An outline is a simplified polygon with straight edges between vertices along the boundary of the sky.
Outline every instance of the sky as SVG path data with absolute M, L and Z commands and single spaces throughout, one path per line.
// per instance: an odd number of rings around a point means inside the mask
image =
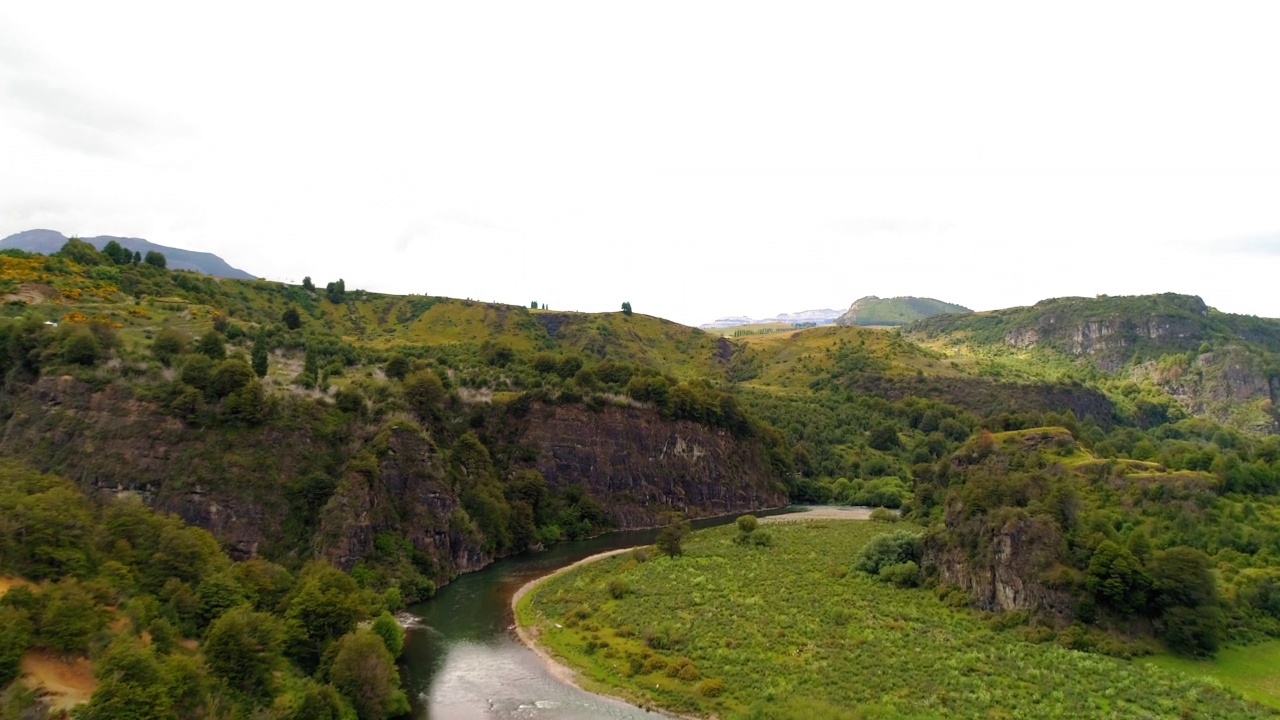
M 694 325 L 729 315 L 760 317 L 815 308 L 843 308 L 862 295 L 934 297 L 980 310 L 1034 303 L 1050 296 L 1179 292 L 1199 295 L 1220 310 L 1280 318 L 1280 56 L 1274 4 L 717 2 L 261 3 L 45 2 L 0 6 L 0 236 L 38 227 L 84 236 L 112 234 L 216 253 L 235 266 L 276 281 L 344 279 L 348 288 L 450 296 L 581 311 L 615 310 L 626 300 L 638 311 Z

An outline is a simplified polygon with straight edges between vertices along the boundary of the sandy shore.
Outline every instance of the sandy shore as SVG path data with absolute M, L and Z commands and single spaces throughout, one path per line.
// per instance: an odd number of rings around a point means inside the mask
M 826 519 L 851 520 L 869 520 L 874 508 L 855 506 L 814 506 L 800 512 L 777 515 L 760 518 L 760 523 L 780 523 L 811 520 Z

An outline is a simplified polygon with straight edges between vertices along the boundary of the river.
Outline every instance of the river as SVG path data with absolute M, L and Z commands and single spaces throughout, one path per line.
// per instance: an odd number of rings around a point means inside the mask
M 419 626 L 408 629 L 402 669 L 416 719 L 446 720 L 499 719 L 543 720 L 654 719 L 664 716 L 576 688 L 555 678 L 537 657 L 513 636 L 510 604 L 513 594 L 525 583 L 588 556 L 609 550 L 653 543 L 659 530 L 619 531 L 588 540 L 557 545 L 549 550 L 503 559 L 482 570 L 462 575 L 439 591 L 432 600 L 409 608 L 419 619 Z M 692 525 L 697 529 L 733 522 L 734 515 L 695 521 Z M 794 512 L 798 507 L 755 513 L 764 516 Z

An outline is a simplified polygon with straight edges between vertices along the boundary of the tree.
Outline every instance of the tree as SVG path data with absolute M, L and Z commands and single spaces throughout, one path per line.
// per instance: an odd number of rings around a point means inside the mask
M 104 264 L 108 259 L 90 244 L 81 240 L 77 237 L 71 237 L 55 255 L 59 256 L 83 266 L 94 266 Z
M 133 639 L 121 636 L 108 649 L 95 668 L 95 676 L 100 680 L 81 716 L 98 720 L 137 720 L 141 718 L 176 719 L 178 715 L 173 707 L 169 673 L 153 648 L 143 646 Z
M 304 289 L 310 292 L 315 292 L 315 287 L 312 280 L 310 276 L 305 276 L 302 281 L 302 285 Z
M 202 644 L 202 650 L 211 671 L 234 687 L 252 696 L 263 697 L 269 694 L 274 681 L 274 673 L 281 664 L 285 632 L 280 619 L 268 613 L 256 612 L 246 605 L 227 610 L 211 624 Z
M 87 328 L 79 327 L 72 330 L 63 341 L 61 354 L 63 362 L 91 367 L 100 360 L 103 354 L 102 344 L 96 335 Z
M 1139 561 L 1131 552 L 1108 540 L 1101 543 L 1095 551 L 1090 561 L 1085 585 L 1098 601 L 1124 614 L 1134 613 L 1146 608 L 1151 581 Z
M 295 330 L 301 327 L 302 321 L 299 313 L 296 307 L 291 306 L 282 313 L 282 321 L 289 330 Z
M 194 346 L 194 351 L 211 359 L 217 361 L 226 359 L 225 339 L 221 334 L 214 330 L 210 330 L 209 332 L 201 336 Z
M 36 641 L 38 645 L 61 653 L 68 654 L 84 651 L 93 635 L 105 626 L 105 615 L 89 587 L 71 576 L 60 581 L 42 594 L 46 602 L 39 616 Z
M 622 312 L 627 316 L 632 316 L 632 307 L 630 301 L 624 301 L 621 306 Z
M 384 371 L 387 377 L 394 379 L 404 379 L 412 368 L 408 358 L 404 354 L 397 353 L 390 358 L 384 367 Z
M 261 382 L 254 377 L 247 383 L 229 394 L 223 402 L 223 409 L 228 419 L 249 425 L 256 425 L 261 423 L 267 418 L 268 408 L 265 391 Z
M 691 531 L 689 523 L 685 521 L 677 521 L 668 525 L 661 530 L 655 542 L 659 550 L 670 557 L 675 557 L 683 554 L 682 544 L 685 538 Z
M 326 297 L 331 303 L 339 304 L 345 301 L 345 284 L 344 280 L 340 278 L 335 282 L 328 283 L 326 287 Z
M 368 629 L 361 628 L 342 637 L 329 674 L 330 679 L 335 688 L 349 700 L 362 720 L 381 720 L 403 714 L 409 710 L 408 701 L 400 687 L 400 678 L 392 656 L 380 637 Z
M 20 662 L 30 643 L 33 626 L 28 613 L 18 608 L 0 605 L 0 689 L 20 674 Z
M 920 537 L 906 530 L 898 530 L 874 538 L 863 547 L 854 563 L 855 569 L 871 575 L 879 575 L 882 569 L 889 566 L 919 561 L 921 552 Z
M 210 381 L 210 389 L 213 395 L 218 398 L 224 398 L 243 387 L 255 379 L 256 375 L 252 367 L 238 357 L 225 360 L 218 365 L 213 374 Z
M 163 269 L 167 268 L 167 262 L 165 256 L 161 253 L 157 251 L 148 251 L 144 258 L 144 262 L 148 265 L 158 268 Z
M 405 400 L 411 409 L 421 417 L 426 418 L 431 416 L 434 411 L 441 403 L 446 394 L 442 381 L 434 372 L 428 369 L 423 369 L 412 373 L 405 377 L 403 384 Z
M 343 720 L 346 714 L 342 698 L 333 686 L 326 684 L 322 685 L 312 680 L 307 680 L 301 695 L 286 695 L 278 697 L 273 708 L 272 717 L 278 720 Z
M 257 376 L 260 378 L 267 376 L 268 368 L 269 349 L 268 342 L 263 334 L 259 334 L 255 340 L 254 344 L 251 351 L 251 358 L 252 368 Z
M 298 649 L 305 659 L 316 660 L 330 642 L 350 631 L 363 616 L 364 608 L 355 579 L 322 561 L 313 561 L 304 568 L 291 596 L 287 600 L 286 619 L 298 624 L 302 634 L 300 638 L 303 644 Z
M 133 253 L 132 264 L 137 265 L 142 263 L 142 256 L 139 250 Z
M 184 336 L 176 330 L 170 327 L 164 327 L 157 334 L 152 343 L 152 353 L 165 367 L 169 366 L 173 358 L 185 352 L 186 340 Z
M 101 252 L 109 258 L 117 265 L 127 265 L 132 261 L 133 253 L 119 244 L 116 240 L 110 240 L 103 248 Z
M 900 447 L 901 443 L 896 428 L 888 423 L 881 423 L 872 429 L 868 438 L 868 446 L 876 450 L 887 451 Z
M 532 301 L 530 305 L 530 309 L 539 309 L 539 303 L 535 300 L 536 301 Z
M 393 658 L 399 658 L 403 649 L 405 634 L 404 629 L 392 614 L 386 610 L 372 622 L 371 630 L 382 639 Z

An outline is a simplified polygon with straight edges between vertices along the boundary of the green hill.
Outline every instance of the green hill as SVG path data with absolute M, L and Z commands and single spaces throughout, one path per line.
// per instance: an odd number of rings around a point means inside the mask
M 855 301 L 845 313 L 834 321 L 839 325 L 884 326 L 893 326 L 904 325 L 920 319 L 947 313 L 969 313 L 973 311 L 961 306 L 930 298 L 923 298 L 907 296 L 881 299 L 875 296 L 867 296 Z

